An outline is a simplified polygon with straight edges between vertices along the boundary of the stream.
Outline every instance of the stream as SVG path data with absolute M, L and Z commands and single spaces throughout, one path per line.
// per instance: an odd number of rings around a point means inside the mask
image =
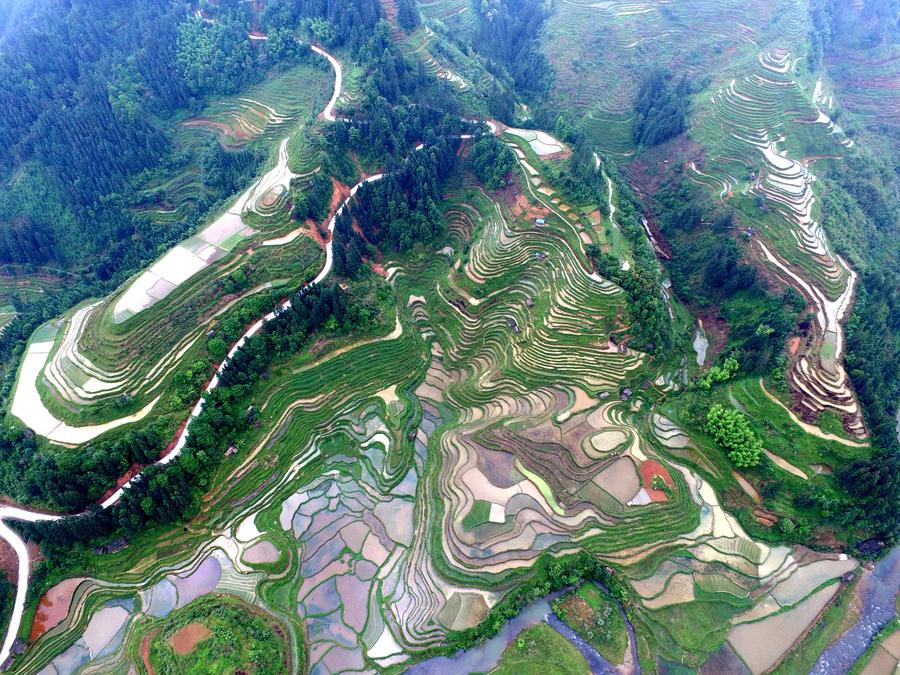
M 622 671 L 610 663 L 574 631 L 554 615 L 551 602 L 570 589 L 565 589 L 553 593 L 528 605 L 515 617 L 506 623 L 495 636 L 469 649 L 460 650 L 452 656 L 441 656 L 432 658 L 414 665 L 406 671 L 406 675 L 443 675 L 447 673 L 487 673 L 497 666 L 505 649 L 513 642 L 522 631 L 544 621 L 574 645 L 589 663 L 591 675 L 616 675 Z M 632 661 L 635 665 L 633 672 L 640 675 L 637 657 L 637 644 L 634 629 L 620 605 L 618 605 L 628 632 Z M 596 585 L 607 594 L 607 589 L 601 584 Z
M 876 563 L 874 571 L 864 573 L 857 590 L 862 603 L 861 615 L 857 623 L 845 632 L 822 653 L 811 670 L 811 674 L 820 675 L 841 675 L 847 672 L 868 648 L 874 637 L 895 615 L 895 599 L 900 587 L 900 547 L 894 547 L 886 557 Z

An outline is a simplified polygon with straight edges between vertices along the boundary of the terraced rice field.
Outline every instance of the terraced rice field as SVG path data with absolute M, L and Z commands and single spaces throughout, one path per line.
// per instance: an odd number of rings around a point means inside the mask
M 686 3 L 643 2 L 630 0 L 595 2 L 588 0 L 564 0 L 545 26 L 544 52 L 557 72 L 552 99 L 565 103 L 565 109 L 585 116 L 584 126 L 592 141 L 608 155 L 626 158 L 634 153 L 634 143 L 631 136 L 632 103 L 641 75 L 650 63 L 665 64 L 676 71 L 700 77 L 728 59 L 758 43 L 761 34 L 771 29 L 775 6 L 755 0 L 715 2 L 711 0 Z
M 687 177 L 735 208 L 758 259 L 772 274 L 804 295 L 815 310 L 817 337 L 811 349 L 792 360 L 789 377 L 798 413 L 807 421 L 815 421 L 826 411 L 839 415 L 847 428 L 862 439 L 866 434 L 857 402 L 842 364 L 844 341 L 842 322 L 848 317 L 858 274 L 835 252 L 822 228 L 815 163 L 819 157 L 843 157 L 853 143 L 829 117 L 829 96 L 822 81 L 810 82 L 802 51 L 792 52 L 788 45 L 802 43 L 807 31 L 806 3 L 784 2 L 777 12 L 759 2 L 694 2 L 683 5 L 642 2 L 584 2 L 567 0 L 547 23 L 547 56 L 557 69 L 556 87 L 560 100 L 574 101 L 584 115 L 584 129 L 600 149 L 612 157 L 627 158 L 636 151 L 630 132 L 630 115 L 642 62 L 664 63 L 706 85 L 692 102 L 690 138 L 703 149 L 703 159 L 685 166 Z M 571 40 L 573 32 L 584 39 Z
M 222 479 L 207 497 L 196 529 L 175 532 L 166 547 L 133 546 L 102 561 L 100 578 L 78 581 L 62 622 L 45 614 L 39 637 L 21 667 L 63 672 L 77 664 L 106 669 L 132 660 L 151 626 L 210 593 L 225 593 L 265 607 L 283 622 L 292 657 L 319 673 L 405 666 L 458 631 L 475 626 L 518 584 L 541 553 L 563 554 L 585 548 L 626 572 L 646 624 L 659 627 L 668 655 L 694 647 L 669 630 L 672 612 L 699 611 L 711 593 L 729 613 L 719 632 L 724 641 L 729 617 L 745 611 L 772 612 L 749 599 L 756 589 L 767 588 L 772 602 L 800 608 L 815 587 L 856 565 L 754 542 L 721 507 L 712 486 L 656 448 L 687 448 L 691 442 L 677 426 L 642 403 L 620 401 L 620 388 L 645 376 L 647 356 L 608 341 L 626 302 L 622 290 L 587 270 L 569 221 L 556 218 L 543 228 L 475 188 L 459 187 L 444 199 L 451 240 L 444 255 L 385 260 L 398 315 L 394 331 L 276 367 L 253 396 L 261 424 L 239 443 L 244 450 L 225 465 Z M 744 623 L 736 622 L 730 640 L 739 651 Z M 660 438 L 653 440 L 641 428 L 648 414 Z M 654 488 L 656 476 L 667 484 L 667 491 Z
M 33 344 L 21 369 L 11 409 L 13 415 L 39 434 L 59 443 L 86 442 L 114 428 L 144 419 L 162 398 L 165 406 L 168 382 L 177 369 L 204 355 L 207 334 L 239 311 L 242 300 L 275 294 L 275 289 L 313 277 L 324 255 L 308 236 L 278 238 L 290 229 L 288 187 L 317 170 L 315 146 L 309 136 L 318 132 L 298 126 L 307 113 L 324 98 L 328 77 L 311 66 L 299 66 L 248 92 L 286 111 L 278 120 L 270 119 L 265 131 L 253 140 L 273 147 L 274 164 L 210 224 L 169 251 L 110 298 L 82 305 L 46 328 L 57 332 L 48 352 L 43 344 Z M 237 273 L 251 282 L 235 293 L 222 293 L 221 284 Z
M 290 132 L 294 126 L 312 111 L 321 109 L 331 92 L 328 74 L 311 65 L 301 65 L 274 76 L 234 97 L 218 101 L 206 108 L 198 117 L 187 120 L 183 123 L 184 127 L 209 129 L 218 135 L 224 145 L 240 145 L 259 140 L 278 141 Z
M 592 205 L 569 205 L 541 172 L 543 157 L 566 149 L 544 132 L 502 137 L 516 149 L 520 181 L 500 199 L 459 177 L 441 201 L 449 235 L 441 252 L 385 259 L 383 288 L 392 311 L 379 334 L 319 341 L 314 350 L 278 361 L 253 389 L 251 403 L 258 422 L 238 439 L 190 524 L 147 533 L 116 554 L 85 553 L 93 574 L 53 586 L 30 632 L 36 640 L 15 665 L 21 672 L 126 671 L 151 655 L 154 638 L 174 632 L 169 622 L 217 593 L 263 608 L 281 630 L 287 662 L 315 674 L 403 669 L 447 646 L 448 641 L 485 620 L 528 579 L 538 558 L 586 550 L 610 565 L 632 602 L 637 628 L 654 637 L 654 656 L 696 667 L 725 645 L 755 673 L 775 665 L 839 590 L 834 580 L 857 566 L 854 559 L 752 540 L 696 467 L 715 477 L 719 472 L 681 427 L 653 403 L 687 384 L 687 370 L 613 342 L 612 333 L 626 331 L 629 314 L 624 291 L 591 270 L 583 249 L 597 237 Z M 196 353 L 195 345 L 242 297 L 270 290 L 256 286 L 221 305 L 216 283 L 262 255 L 270 284 L 307 275 L 320 261 L 300 239 L 284 241 L 276 206 L 289 168 L 290 140 L 281 141 L 278 163 L 223 222 L 252 221 L 256 235 L 119 322 L 115 310 L 123 295 L 80 307 L 34 334 L 21 370 L 12 414 L 26 420 L 37 409 L 46 424 L 60 423 L 42 400 L 84 406 L 129 392 L 152 409 L 177 365 Z M 655 5 L 610 3 L 618 17 L 654 15 Z M 787 61 L 774 51 L 757 63 L 764 72 Z M 187 304 L 191 310 L 159 329 L 166 314 Z M 788 164 L 766 144 L 774 169 Z M 515 651 L 503 663 L 516 669 Z M 129 349 L 148 349 L 139 360 Z
M 717 191 L 721 199 L 732 198 L 754 223 L 751 235 L 761 260 L 777 276 L 804 294 L 815 308 L 818 340 L 814 350 L 797 358 L 789 374 L 792 386 L 799 396 L 804 414 L 815 420 L 825 409 L 839 413 L 860 437 L 865 434 L 858 406 L 841 363 L 843 348 L 842 320 L 846 320 L 858 275 L 833 251 L 819 222 L 814 172 L 805 156 L 837 154 L 850 143 L 813 102 L 813 97 L 799 86 L 795 74 L 799 58 L 783 47 L 772 47 L 760 52 L 746 75 L 734 78 L 716 90 L 698 111 L 696 137 L 715 150 L 709 153 L 702 169 L 692 164 L 690 178 Z M 764 217 L 752 217 L 753 207 L 746 206 L 751 195 L 768 210 Z

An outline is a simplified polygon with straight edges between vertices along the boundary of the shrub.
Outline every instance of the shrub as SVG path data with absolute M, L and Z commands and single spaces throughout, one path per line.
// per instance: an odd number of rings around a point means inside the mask
M 707 421 L 705 427 L 706 432 L 713 436 L 718 444 L 729 451 L 729 457 L 738 468 L 746 468 L 755 466 L 759 464 L 763 448 L 762 442 L 751 429 L 745 416 L 736 410 L 724 408 L 721 404 L 714 404 L 707 413 Z

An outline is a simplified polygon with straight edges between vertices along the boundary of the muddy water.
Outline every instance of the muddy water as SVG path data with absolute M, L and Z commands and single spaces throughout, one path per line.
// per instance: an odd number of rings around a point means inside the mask
M 565 624 L 556 618 L 552 610 L 552 601 L 566 591 L 562 590 L 551 594 L 530 604 L 504 626 L 499 633 L 490 639 L 468 650 L 462 650 L 450 657 L 436 657 L 415 665 L 406 671 L 407 675 L 444 675 L 448 673 L 470 673 L 488 672 L 497 666 L 505 649 L 524 630 L 541 622 L 546 622 L 576 647 L 588 662 L 592 675 L 617 675 L 621 671 L 605 659 L 590 645 Z M 633 626 L 628 620 L 620 605 L 619 609 L 625 621 L 629 637 L 629 648 L 632 652 L 631 662 L 636 666 L 632 672 L 640 675 L 637 657 L 636 638 Z M 597 584 L 600 588 L 607 592 L 603 585 Z
M 551 602 L 562 593 L 557 592 L 529 605 L 517 616 L 511 620 L 492 638 L 468 650 L 462 650 L 450 657 L 436 657 L 415 665 L 407 671 L 407 675 L 443 675 L 447 673 L 462 673 L 487 672 L 496 667 L 504 650 L 522 630 L 538 624 L 549 614 L 552 614 Z
M 847 672 L 866 650 L 874 637 L 895 615 L 895 598 L 900 588 L 900 547 L 896 547 L 883 559 L 877 563 L 874 571 L 865 573 L 859 584 L 858 591 L 862 604 L 862 609 L 859 621 L 842 635 L 825 650 L 814 665 L 811 673 L 817 675 L 840 675 Z
M 569 642 L 575 646 L 588 662 L 592 675 L 617 675 L 619 671 L 599 654 L 593 647 L 572 630 L 569 626 L 558 619 L 555 615 L 551 613 L 545 619 L 549 625 L 566 638 Z
M 698 327 L 693 340 L 693 347 L 696 353 L 696 359 L 697 365 L 702 367 L 704 364 L 708 347 L 708 341 L 703 326 L 702 321 L 699 321 Z

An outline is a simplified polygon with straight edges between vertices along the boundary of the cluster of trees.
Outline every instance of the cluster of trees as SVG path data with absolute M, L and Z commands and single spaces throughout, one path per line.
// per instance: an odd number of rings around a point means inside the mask
M 376 245 L 384 245 L 400 251 L 407 250 L 416 242 L 429 241 L 444 228 L 444 220 L 438 205 L 441 200 L 441 184 L 455 166 L 455 143 L 444 136 L 433 145 L 427 145 L 421 150 L 413 153 L 405 160 L 388 166 L 383 179 L 362 186 L 352 204 L 351 213 L 356 220 L 367 240 Z
M 411 31 L 415 29 L 420 23 L 420 17 L 415 0 L 397 0 L 397 21 L 404 30 Z
M 203 412 L 193 420 L 185 448 L 176 460 L 165 466 L 155 464 L 144 469 L 141 479 L 134 482 L 115 506 L 105 510 L 93 509 L 81 516 L 49 522 L 20 524 L 27 536 L 42 543 L 48 555 L 65 553 L 75 542 L 91 542 L 122 529 L 129 537 L 148 525 L 182 522 L 196 513 L 201 494 L 207 490 L 229 444 L 247 429 L 253 418 L 248 412 L 248 401 L 254 388 L 276 358 L 302 349 L 314 334 L 322 331 L 334 335 L 369 327 L 379 316 L 377 301 L 358 301 L 337 286 L 315 285 L 291 296 L 292 307 L 280 311 L 229 360 L 220 377 L 220 386 L 208 395 Z M 139 463 L 156 461 L 171 435 L 169 428 L 164 436 L 161 431 L 133 431 L 111 444 L 109 453 L 97 462 L 99 474 L 89 476 L 78 466 L 92 461 L 84 453 L 60 455 L 57 461 L 71 462 L 66 472 L 55 472 L 60 484 L 48 485 L 45 491 L 46 503 L 73 510 L 99 498 L 98 490 L 110 485 L 129 466 L 124 457 Z M 21 455 L 7 460 L 10 465 L 23 464 L 25 479 L 33 471 L 41 472 L 52 459 L 33 460 Z M 116 452 L 120 443 L 130 443 L 131 451 Z M 76 492 L 69 501 L 58 496 Z M 0 455 L 11 458 L 12 448 Z M 13 489 L 5 490 L 5 494 L 19 494 Z M 3 480 L 14 481 L 3 473 Z
M 662 291 L 660 276 L 654 266 L 647 264 L 640 264 L 629 270 L 622 270 L 618 260 L 614 255 L 600 253 L 597 245 L 590 245 L 588 253 L 598 273 L 613 281 L 622 287 L 628 298 L 628 310 L 632 322 L 629 331 L 631 335 L 630 343 L 637 348 L 651 353 L 668 348 L 672 343 L 672 332 L 671 321 Z
M 363 258 L 371 253 L 372 249 L 358 232 L 353 229 L 351 216 L 346 208 L 336 220 L 333 235 L 333 268 L 336 275 L 354 279 L 363 267 Z
M 809 61 L 815 70 L 821 67 L 824 55 L 834 47 L 859 50 L 887 44 L 894 40 L 900 31 L 900 17 L 895 0 L 867 0 L 859 5 L 845 3 L 838 0 L 815 0 L 810 7 L 811 23 L 809 34 L 811 48 Z
M 302 221 L 307 219 L 311 219 L 318 223 L 322 222 L 328 215 L 333 194 L 333 184 L 328 174 L 324 171 L 318 171 L 303 189 L 292 190 L 292 218 Z
M 710 390 L 713 385 L 727 381 L 733 377 L 740 369 L 740 365 L 737 359 L 732 356 L 728 356 L 721 365 L 714 365 L 702 376 L 698 383 L 698 387 L 703 390 Z
M 77 453 L 59 451 L 45 445 L 38 446 L 33 435 L 15 427 L 3 427 L 0 432 L 0 491 L 18 501 L 41 504 L 64 511 L 79 511 L 100 498 L 105 490 L 109 487 L 135 463 L 141 464 L 155 462 L 171 434 L 173 425 L 164 419 L 143 428 L 131 430 L 114 440 L 91 443 Z
M 708 410 L 705 431 L 711 435 L 719 445 L 727 450 L 730 459 L 738 468 L 747 468 L 756 466 L 760 463 L 763 447 L 763 443 L 753 431 L 744 415 L 733 408 L 726 408 L 722 405 L 717 403 Z
M 579 204 L 596 203 L 605 214 L 607 208 L 608 186 L 597 166 L 591 146 L 582 134 L 576 132 L 573 151 L 567 160 L 543 162 L 541 170 L 547 180 L 560 190 L 570 203 Z
M 335 273 L 352 278 L 360 268 L 368 244 L 404 252 L 418 242 L 431 241 L 444 227 L 444 219 L 439 207 L 443 182 L 457 166 L 458 135 L 468 128 L 456 118 L 423 106 L 394 109 L 380 105 L 383 99 L 378 98 L 377 117 L 386 125 L 366 124 L 341 125 L 333 134 L 337 142 L 346 144 L 361 154 L 385 154 L 384 177 L 380 180 L 366 183 L 360 187 L 350 208 L 336 221 L 333 244 Z M 420 149 L 413 145 L 416 139 L 424 139 Z M 360 231 L 355 231 L 352 224 L 355 219 Z
M 872 435 L 881 447 L 890 448 L 896 446 L 896 411 L 900 401 L 900 275 L 887 270 L 872 272 L 864 276 L 856 300 L 854 311 L 846 327 L 847 347 L 845 362 L 857 393 L 866 411 L 868 425 Z
M 204 183 L 223 196 L 236 192 L 248 183 L 256 173 L 265 158 L 265 152 L 248 148 L 236 150 L 226 150 L 214 137 L 208 137 L 201 156 L 201 170 Z
M 555 591 L 576 586 L 585 581 L 599 582 L 608 590 L 611 596 L 623 606 L 628 616 L 630 608 L 629 594 L 624 582 L 607 566 L 589 552 L 583 551 L 576 554 L 558 558 L 546 553 L 541 555 L 530 569 L 528 578 L 493 607 L 487 617 L 474 627 L 448 635 L 448 651 L 468 648 L 498 633 L 509 620 L 518 615 L 525 606 Z
M 202 597 L 168 616 L 158 639 L 149 642 L 149 658 L 161 672 L 242 672 L 251 662 L 255 675 L 278 675 L 287 671 L 290 660 L 285 658 L 286 644 L 283 628 L 274 617 L 247 604 L 234 596 L 218 596 L 210 594 Z M 203 625 L 212 633 L 186 654 L 174 650 L 171 637 L 188 625 Z
M 190 18 L 179 25 L 176 44 L 176 59 L 177 73 L 184 81 L 192 97 L 201 98 L 207 94 L 231 94 L 255 80 L 258 73 L 254 50 L 247 37 L 247 20 L 237 12 L 220 12 L 214 22 L 208 22 L 198 17 Z
M 437 107 L 418 105 L 393 106 L 384 97 L 378 96 L 360 110 L 360 117 L 348 122 L 339 122 L 329 128 L 328 133 L 332 147 L 350 149 L 378 164 L 384 165 L 393 159 L 406 158 L 420 142 L 431 146 L 442 136 L 458 136 L 465 132 L 471 132 L 471 125 L 460 120 L 458 116 Z
M 640 215 L 634 194 L 612 165 L 606 165 L 614 184 L 618 198 L 617 222 L 632 246 L 634 265 L 628 270 L 622 270 L 618 258 L 610 253 L 603 253 L 599 245 L 593 244 L 586 247 L 587 254 L 598 273 L 620 285 L 627 294 L 629 311 L 632 323 L 629 329 L 632 343 L 636 348 L 650 352 L 668 349 L 673 343 L 672 322 L 662 289 L 658 262 L 639 221 Z M 594 169 L 596 176 L 595 180 L 600 181 L 600 174 Z
M 689 95 L 691 91 L 691 84 L 685 75 L 675 85 L 672 73 L 663 68 L 657 67 L 648 73 L 641 83 L 634 104 L 636 116 L 633 128 L 634 139 L 637 144 L 645 146 L 653 146 L 680 134 L 685 130 Z
M 488 135 L 476 140 L 472 146 L 468 161 L 469 167 L 476 177 L 489 189 L 498 189 L 508 185 L 508 176 L 515 167 L 515 157 L 511 149 L 492 135 Z
M 294 29 L 303 22 L 307 26 L 315 39 L 327 47 L 345 47 L 355 52 L 363 48 L 376 25 L 382 17 L 381 7 L 378 0 L 343 0 L 336 2 L 329 0 L 266 0 L 264 8 L 260 15 L 260 23 L 263 29 L 268 32 L 280 29 Z
M 540 50 L 538 39 L 542 25 L 550 12 L 549 5 L 541 0 L 486 0 L 472 4 L 478 19 L 478 30 L 472 42 L 473 47 L 487 57 L 489 70 L 509 73 L 518 91 L 530 97 L 536 97 L 547 92 L 553 84 L 553 69 Z

